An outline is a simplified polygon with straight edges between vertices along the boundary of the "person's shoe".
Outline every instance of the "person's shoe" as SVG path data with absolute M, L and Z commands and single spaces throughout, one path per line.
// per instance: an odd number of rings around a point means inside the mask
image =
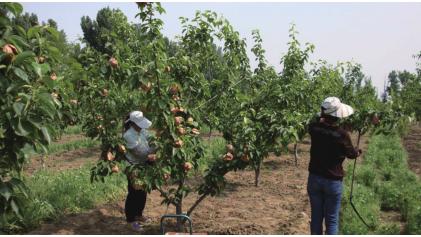
M 142 223 L 150 223 L 152 220 L 149 218 L 145 216 L 138 216 L 140 217 L 136 217 L 136 220 Z
M 131 230 L 138 232 L 141 232 L 143 229 L 141 225 L 138 221 L 136 221 L 128 223 L 129 226 Z

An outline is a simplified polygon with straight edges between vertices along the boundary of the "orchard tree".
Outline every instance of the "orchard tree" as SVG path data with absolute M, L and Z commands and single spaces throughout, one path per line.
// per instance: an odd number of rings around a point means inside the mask
M 55 74 L 55 66 L 59 57 L 55 54 L 56 49 L 46 38 L 44 33 L 48 32 L 50 36 L 57 34 L 56 30 L 46 26 L 33 26 L 26 30 L 21 26 L 13 23 L 13 17 L 19 16 L 23 10 L 21 5 L 17 3 L 1 3 L 0 8 L 3 13 L 0 17 L 0 74 L 2 79 L 0 83 L 1 97 L 1 103 L 0 134 L 0 184 L 1 194 L 0 211 L 4 227 L 10 214 L 20 216 L 21 201 L 18 197 L 27 196 L 27 190 L 21 179 L 21 173 L 24 163 L 28 160 L 27 147 L 47 152 L 49 143 L 57 132 L 53 124 L 62 119 L 61 109 L 62 105 L 58 94 L 61 90 L 60 75 Z M 41 60 L 40 56 L 49 57 L 48 61 Z
M 305 69 L 306 64 L 309 60 L 309 56 L 314 50 L 314 46 L 308 43 L 306 44 L 304 49 L 300 49 L 300 44 L 296 37 L 298 33 L 295 29 L 295 25 L 292 25 L 289 36 L 290 38 L 289 46 L 287 54 L 282 57 L 281 64 L 283 65 L 283 69 L 281 73 L 285 95 L 289 100 L 290 103 L 286 107 L 291 109 L 291 111 L 295 118 L 290 125 L 296 129 L 290 134 L 292 135 L 291 140 L 294 144 L 294 151 L 295 163 L 297 166 L 298 152 L 298 142 L 302 141 L 302 140 L 307 133 L 307 125 L 314 116 L 317 109 L 309 98 L 309 95 L 315 93 L 309 73 Z M 317 97 L 312 99 L 318 100 Z

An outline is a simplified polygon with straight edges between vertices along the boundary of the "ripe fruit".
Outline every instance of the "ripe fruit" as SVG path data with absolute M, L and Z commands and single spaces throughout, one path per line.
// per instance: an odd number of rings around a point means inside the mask
M 166 173 L 164 175 L 164 180 L 166 181 L 170 179 L 170 174 Z
M 106 154 L 106 160 L 111 161 L 113 161 L 115 157 L 113 156 L 112 152 L 108 151 Z
M 11 44 L 7 44 L 3 46 L 2 50 L 5 55 L 4 60 L 5 63 L 8 64 L 12 62 L 15 58 L 16 53 L 17 55 L 17 50 L 15 46 Z
M 39 64 L 43 64 L 45 61 L 45 57 L 41 56 L 38 56 L 36 59 Z
M 102 96 L 106 97 L 107 96 L 109 95 L 109 91 L 108 90 L 104 88 L 102 91 Z
M 250 160 L 248 155 L 247 154 L 243 154 L 245 155 L 241 156 L 241 160 L 245 162 L 248 162 Z
M 179 139 L 175 141 L 174 146 L 177 148 L 179 148 L 183 146 L 183 141 Z
M 57 75 L 53 72 L 50 76 L 50 79 L 54 81 L 55 80 L 57 79 Z
M 113 166 L 111 170 L 112 170 L 113 173 L 118 173 L 119 172 L 119 168 L 116 164 L 115 166 Z
M 97 120 L 103 120 L 103 117 L 100 115 L 96 115 L 95 118 Z
M 200 134 L 199 130 L 195 128 L 193 128 L 192 131 L 193 134 L 198 135 Z
M 2 49 L 3 53 L 5 53 L 7 55 L 16 55 L 17 53 L 17 49 L 14 45 L 10 44 L 5 44 Z
M 234 146 L 231 144 L 227 144 L 226 147 L 227 152 L 233 153 L 234 150 Z
M 183 120 L 183 118 L 179 116 L 175 117 L 175 123 L 177 126 L 181 124 Z
M 170 109 L 172 110 L 170 110 L 172 114 L 176 114 L 179 110 L 178 108 L 174 107 L 172 108 Z
M 151 82 L 147 82 L 146 84 L 142 83 L 141 86 L 142 90 L 146 92 L 149 92 L 151 90 L 152 86 Z
M 164 69 L 165 72 L 168 73 L 171 71 L 171 67 L 170 66 L 166 66 Z
M 111 57 L 108 62 L 112 68 L 116 68 L 118 65 L 118 61 L 113 57 Z
M 184 135 L 185 133 L 185 128 L 181 127 L 180 126 L 177 130 L 178 134 L 180 135 Z
M 229 161 L 233 160 L 234 157 L 233 154 L 232 154 L 229 152 L 225 154 L 223 158 L 224 161 Z
M 118 151 L 122 153 L 126 153 L 126 149 L 124 145 L 120 144 L 118 146 Z
M 177 93 L 179 90 L 179 88 L 177 84 L 173 84 L 170 88 L 170 93 L 173 95 L 177 94 Z
M 150 154 L 147 156 L 147 160 L 152 162 L 156 161 L 157 157 L 156 154 Z
M 173 100 L 178 101 L 180 100 L 180 97 L 176 95 L 173 95 L 172 98 Z
M 193 165 L 189 162 L 185 162 L 183 166 L 183 167 L 186 172 L 192 169 L 193 167 Z
M 377 125 L 381 122 L 380 121 L 377 115 L 374 115 L 371 120 L 371 121 L 373 125 Z

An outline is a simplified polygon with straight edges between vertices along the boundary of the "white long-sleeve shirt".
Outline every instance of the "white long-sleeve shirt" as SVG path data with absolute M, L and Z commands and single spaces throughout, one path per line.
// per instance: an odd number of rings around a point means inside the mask
M 138 132 L 133 128 L 132 127 L 126 131 L 123 136 L 126 142 L 127 151 L 125 155 L 127 160 L 132 164 L 143 164 L 147 160 L 147 156 L 152 153 L 153 153 L 153 149 L 150 148 L 148 142 L 148 132 L 144 129 L 143 129 L 139 132 Z

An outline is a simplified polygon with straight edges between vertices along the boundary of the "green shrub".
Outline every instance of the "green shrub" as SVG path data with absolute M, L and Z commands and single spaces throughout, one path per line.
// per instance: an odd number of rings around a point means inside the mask
M 10 225 L 3 227 L 2 231 L 7 233 L 28 230 L 37 226 L 46 220 L 53 220 L 65 214 L 76 213 L 93 208 L 97 205 L 111 201 L 114 201 L 121 197 L 126 191 L 127 180 L 124 174 L 119 173 L 108 178 L 105 183 L 98 182 L 94 183 L 90 183 L 90 166 L 87 165 L 81 168 L 63 171 L 59 173 L 51 171 L 41 171 L 37 172 L 31 177 L 26 177 L 28 186 L 32 194 L 32 198 L 26 201 L 22 213 L 23 219 L 20 220 L 16 219 L 10 220 Z

